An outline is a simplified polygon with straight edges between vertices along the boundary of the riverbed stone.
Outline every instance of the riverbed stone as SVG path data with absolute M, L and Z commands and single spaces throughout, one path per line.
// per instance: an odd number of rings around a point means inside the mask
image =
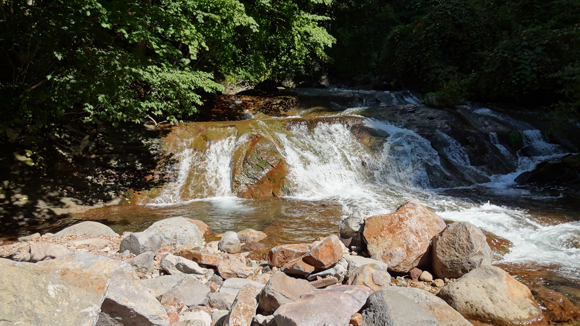
M 427 271 L 423 271 L 420 276 L 419 279 L 420 281 L 427 282 L 432 282 L 433 280 L 433 276 Z
M 308 281 L 287 276 L 286 273 L 278 272 L 273 275 L 265 286 L 261 291 L 259 295 L 259 305 L 260 311 L 267 315 L 271 315 L 282 305 L 296 301 L 304 294 L 315 290 L 315 287 L 311 285 Z
M 165 306 L 167 305 L 182 304 L 189 307 L 201 305 L 201 304 L 206 302 L 206 298 L 210 292 L 210 288 L 194 278 L 192 278 L 185 281 L 179 285 L 168 291 L 161 296 L 161 304 Z
M 225 279 L 234 278 L 246 278 L 251 276 L 255 274 L 255 269 L 247 266 L 246 263 L 241 262 L 237 260 L 224 260 L 218 264 L 217 268 L 220 276 Z
M 100 235 L 118 237 L 116 236 L 120 236 L 109 227 L 101 223 L 96 222 L 92 221 L 85 221 L 80 223 L 70 226 L 54 234 L 53 237 L 60 238 L 70 234 L 71 235 L 81 235 L 96 236 Z
M 312 281 L 319 278 L 332 277 L 337 278 L 338 282 L 342 283 L 346 276 L 348 268 L 348 264 L 347 260 L 343 257 L 338 261 L 334 267 L 318 272 L 311 274 L 307 277 L 309 281 Z
M 283 272 L 290 275 L 295 275 L 303 277 L 307 277 L 316 270 L 315 268 L 304 261 L 303 257 L 300 257 L 286 264 L 281 270 Z
M 241 242 L 237 234 L 238 233 L 232 232 L 234 231 L 229 231 L 224 234 L 219 242 L 218 246 L 219 250 L 223 251 L 227 253 L 236 253 L 240 252 L 241 248 Z
M 388 265 L 381 261 L 374 259 L 364 257 L 360 256 L 348 255 L 344 255 L 343 258 L 348 263 L 348 267 L 346 277 L 347 279 L 351 279 L 353 276 L 355 271 L 361 266 L 368 264 L 374 264 L 381 267 L 379 268 L 386 270 L 388 269 Z
M 218 254 L 203 252 L 198 247 L 186 245 L 181 247 L 176 250 L 175 255 L 180 256 L 193 261 L 199 264 L 213 267 L 217 267 L 219 263 L 223 261 L 224 257 Z
M 237 233 L 238 236 L 241 242 L 247 244 L 254 242 L 259 242 L 267 238 L 267 234 L 261 231 L 257 231 L 252 229 L 246 229 Z
M 269 251 L 268 256 L 268 262 L 271 267 L 276 267 L 281 268 L 289 262 L 295 259 L 303 256 L 310 251 L 310 244 L 290 244 L 286 245 L 282 245 L 274 247 Z
M 193 261 L 184 258 L 180 256 L 177 256 L 167 253 L 161 260 L 160 264 L 162 269 L 166 272 L 173 275 L 184 274 L 189 274 L 202 275 L 206 274 L 208 270 L 199 266 L 198 264 Z
M 335 285 L 324 289 L 319 289 L 303 295 L 297 301 L 285 304 L 278 308 L 274 314 L 275 321 L 277 326 L 302 326 L 347 325 L 354 313 L 358 312 L 360 308 L 364 305 L 369 295 L 370 289 L 364 286 Z
M 51 325 L 108 325 L 106 320 L 115 320 L 124 325 L 139 323 L 143 325 L 169 325 L 168 317 L 159 303 L 140 283 L 131 266 L 126 263 L 83 252 L 74 252 L 55 259 L 34 264 L 14 262 L 0 258 L 0 320 L 10 320 L 13 324 L 30 325 Z
M 370 295 L 362 313 L 363 319 L 363 325 L 368 326 L 439 326 L 438 320 L 424 308 L 412 300 L 398 293 L 388 290 L 377 291 Z
M 549 321 L 562 323 L 567 322 L 580 321 L 580 309 L 569 300 L 565 295 L 538 285 L 533 287 L 535 297 L 537 301 L 544 309 L 544 314 Z
M 68 248 L 62 245 L 52 243 L 34 242 L 29 243 L 29 251 L 30 255 L 29 262 L 36 262 L 53 259 L 72 252 Z
M 161 247 L 163 242 L 163 238 L 161 235 L 150 232 L 133 232 L 123 238 L 121 242 L 119 252 L 124 252 L 127 250 L 136 255 L 139 255 L 145 252 L 152 251 L 150 252 L 157 253 Z
M 408 274 L 411 279 L 416 282 L 419 281 L 419 277 L 422 275 L 423 271 L 420 269 L 415 267 L 410 270 Z
M 421 259 L 430 248 L 431 240 L 446 228 L 446 224 L 439 216 L 431 212 L 417 200 L 409 200 L 392 214 L 373 216 L 366 220 L 363 235 L 372 258 L 376 258 L 388 264 L 390 271 L 405 273 L 418 265 Z
M 213 233 L 209 226 L 204 222 L 200 220 L 196 220 L 188 218 L 185 218 L 188 222 L 192 223 L 197 226 L 201 233 L 205 236 L 211 235 Z
M 148 273 L 153 271 L 155 263 L 155 255 L 152 251 L 148 251 L 137 256 L 127 261 L 134 269 L 137 273 L 141 273 L 143 274 Z
M 440 278 L 458 278 L 478 267 L 491 265 L 492 252 L 486 240 L 486 236 L 479 228 L 468 222 L 455 222 L 448 227 L 434 242 L 433 249 L 433 268 L 436 275 Z
M 255 316 L 258 305 L 257 297 L 260 291 L 260 290 L 251 284 L 247 284 L 240 290 L 235 299 L 231 310 L 223 324 L 225 326 L 244 326 L 251 325 L 254 316 Z
M 313 267 L 318 271 L 330 268 L 331 267 L 336 264 L 343 255 L 342 248 L 343 248 L 340 239 L 335 235 L 331 235 L 325 239 L 319 244 L 315 246 L 303 257 L 303 261 Z
M 188 222 L 184 217 L 174 217 L 161 220 L 154 223 L 145 231 L 161 235 L 163 238 L 164 245 L 178 245 L 191 244 L 200 246 L 204 244 L 203 234 L 195 224 Z
M 473 270 L 454 282 L 449 284 L 442 288 L 438 295 L 466 318 L 502 326 L 517 324 L 545 325 L 546 321 L 538 304 L 533 297 L 529 289 L 500 268 L 492 266 L 484 266 Z
M 384 266 L 372 264 L 368 264 L 360 267 L 353 273 L 353 277 L 349 281 L 349 285 L 362 285 L 366 286 L 370 288 L 372 292 L 378 291 L 383 289 L 387 287 L 391 284 L 391 277 L 387 270 Z
M 364 228 L 365 220 L 360 212 L 356 212 L 356 213 L 341 220 L 339 224 L 339 232 L 340 238 L 347 241 L 349 247 L 354 246 L 360 247 L 363 244 L 362 235 Z
M 394 286 L 388 288 L 388 291 L 392 291 L 402 295 L 412 300 L 427 310 L 438 321 L 441 326 L 471 326 L 472 324 L 459 313 L 450 306 L 442 299 L 426 291 L 417 288 L 405 287 L 398 287 Z

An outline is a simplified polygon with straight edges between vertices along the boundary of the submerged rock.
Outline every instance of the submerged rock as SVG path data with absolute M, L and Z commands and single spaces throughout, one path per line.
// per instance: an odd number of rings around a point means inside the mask
M 446 226 L 443 220 L 437 215 L 431 212 L 419 202 L 415 200 L 410 200 L 400 207 L 394 213 L 370 217 L 366 221 L 363 234 L 368 246 L 368 250 L 372 257 L 383 261 L 388 264 L 390 270 L 395 272 L 406 273 L 414 267 L 418 265 L 421 259 L 429 249 L 431 239 L 444 230 Z

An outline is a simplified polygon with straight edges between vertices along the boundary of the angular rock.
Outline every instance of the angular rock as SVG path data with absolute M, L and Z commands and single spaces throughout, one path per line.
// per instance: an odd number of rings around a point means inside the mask
M 162 269 L 166 272 L 173 275 L 177 275 L 182 273 L 187 274 L 203 275 L 207 273 L 207 269 L 201 267 L 193 261 L 184 258 L 179 256 L 175 256 L 168 253 L 161 260 L 160 264 Z
M 442 299 L 426 291 L 417 288 L 389 287 L 387 291 L 392 291 L 402 295 L 412 300 L 427 310 L 438 321 L 441 326 L 469 326 L 473 325 L 459 313 L 450 306 Z
M 231 310 L 232 305 L 235 299 L 237 294 L 225 293 L 210 293 L 208 296 L 208 302 L 207 302 L 209 306 L 215 309 L 222 310 L 227 310 L 227 311 Z
M 225 293 L 234 295 L 234 296 L 238 294 L 241 289 L 242 288 L 247 285 L 251 285 L 255 287 L 260 291 L 264 288 L 264 284 L 259 283 L 251 280 L 235 278 L 231 278 L 224 281 L 223 285 L 220 289 L 220 293 Z
M 187 246 L 183 246 L 177 250 L 175 254 L 177 255 L 193 261 L 199 264 L 216 267 L 225 259 L 221 255 L 208 253 L 205 253 L 197 249 L 192 249 Z
M 229 312 L 228 310 L 217 310 L 213 312 L 211 316 L 212 318 L 211 326 L 222 326 Z
M 218 247 L 218 249 L 227 253 L 236 253 L 240 252 L 241 248 L 241 243 L 239 238 L 238 237 L 237 233 L 236 233 L 232 231 L 229 231 L 224 234 L 219 242 Z
M 241 242 L 244 243 L 248 244 L 254 242 L 259 242 L 267 238 L 267 236 L 264 232 L 258 231 L 251 229 L 246 229 L 237 233 L 238 236 Z
M 270 250 L 268 254 L 268 264 L 272 267 L 276 267 L 281 268 L 289 262 L 306 254 L 310 251 L 310 244 L 290 244 L 288 245 L 283 245 L 275 247 Z
M 109 236 L 120 236 L 109 227 L 103 224 L 97 222 L 91 221 L 86 221 L 71 226 L 64 229 L 54 234 L 53 237 L 60 238 L 70 234 L 73 235 L 81 235 L 96 236 L 100 235 Z
M 337 278 L 338 282 L 342 283 L 342 282 L 346 276 L 348 268 L 348 264 L 347 259 L 341 258 L 334 267 L 317 273 L 311 274 L 308 277 L 308 281 L 312 281 L 318 278 L 331 277 Z M 386 264 L 383 264 L 385 267 L 386 268 Z
M 207 312 L 203 311 L 188 311 L 183 314 L 180 318 L 180 322 L 183 321 L 187 321 L 191 323 L 189 324 L 193 324 L 201 326 L 210 326 L 211 324 L 211 317 Z
M 262 244 L 257 242 L 250 242 L 252 243 L 247 243 L 242 245 L 241 247 L 241 251 L 261 251 L 265 250 L 266 246 Z
M 360 267 L 354 272 L 353 277 L 349 281 L 349 285 L 363 285 L 368 287 L 373 292 L 381 290 L 389 286 L 391 282 L 391 277 L 383 265 L 368 264 Z
M 196 306 L 200 305 L 206 302 L 206 298 L 210 292 L 210 288 L 197 280 L 193 278 L 187 280 L 184 282 L 163 294 L 161 298 L 161 303 L 163 306 L 176 304 L 182 304 L 189 307 Z
M 163 236 L 150 232 L 133 232 L 125 237 L 121 242 L 119 252 L 124 252 L 127 250 L 136 255 L 139 255 L 145 252 L 150 251 L 154 253 L 157 253 L 161 247 L 163 242 Z
M 317 289 L 320 289 L 325 288 L 329 286 L 339 284 L 338 279 L 332 276 L 329 276 L 329 277 L 318 279 L 314 281 L 311 281 L 310 284 Z
M 217 268 L 218 268 L 219 275 L 225 279 L 234 278 L 246 278 L 250 276 L 254 275 L 255 271 L 254 268 L 249 267 L 244 263 L 234 260 L 224 260 L 218 264 Z
M 369 295 L 370 290 L 364 286 L 335 285 L 324 289 L 319 289 L 303 295 L 299 300 L 281 306 L 274 314 L 275 321 L 277 326 L 302 326 L 307 325 L 311 326 L 338 325 L 348 325 L 352 315 L 357 312 L 365 303 Z
M 355 270 L 364 265 L 369 264 L 374 264 L 377 266 L 381 266 L 380 269 L 388 270 L 388 265 L 381 261 L 374 259 L 358 256 L 348 255 L 343 256 L 347 263 L 348 263 L 348 267 L 346 277 L 347 279 L 351 279 L 353 277 Z
M 194 277 L 190 275 L 166 275 L 154 278 L 141 280 L 141 284 L 150 291 L 152 292 L 155 297 L 160 297 L 166 293 L 174 288 L 179 286 L 186 281 Z
M 206 223 L 200 220 L 195 220 L 188 218 L 184 218 L 189 222 L 195 224 L 203 235 L 204 236 L 210 235 L 213 233 L 212 231 Z
M 414 301 L 402 295 L 392 291 L 386 290 L 382 290 L 371 294 L 362 313 L 363 319 L 363 325 L 368 326 L 439 326 L 437 319 L 421 306 Z
M 360 246 L 363 244 L 362 235 L 364 227 L 365 221 L 364 217 L 358 212 L 353 215 L 341 220 L 339 224 L 339 234 L 341 239 L 350 239 L 349 246 Z
M 30 256 L 29 261 L 36 262 L 53 259 L 72 252 L 69 249 L 62 245 L 51 243 L 31 242 L 29 246 L 29 250 Z
M 115 320 L 124 325 L 168 325 L 169 321 L 167 315 L 157 300 L 142 287 L 137 276 L 128 264 L 83 252 L 74 252 L 53 260 L 40 262 L 35 264 L 17 263 L 0 258 L 0 320 L 10 320 L 13 324 L 30 325 L 49 325 L 108 325 L 106 320 Z
M 542 325 L 546 323 L 539 305 L 534 299 L 529 289 L 500 268 L 491 266 L 484 266 L 471 271 L 456 281 L 443 287 L 438 295 L 466 318 L 502 326 L 517 324 Z
M 322 243 L 318 245 L 313 247 L 310 252 L 303 257 L 304 262 L 312 266 L 317 270 L 323 270 L 331 267 L 336 264 L 343 255 L 341 242 L 339 238 L 335 235 L 331 235 L 325 239 Z
M 400 207 L 394 213 L 383 215 L 374 216 L 366 219 L 363 235 L 367 244 L 368 250 L 372 257 L 383 261 L 388 264 L 390 270 L 395 272 L 406 273 L 414 267 L 416 267 L 429 248 L 431 239 L 444 230 L 446 226 L 443 220 L 438 216 L 430 211 L 418 201 L 414 200 L 410 200 Z
M 155 255 L 152 251 L 148 251 L 137 256 L 127 261 L 134 269 L 138 273 L 146 274 L 153 271 L 155 263 L 154 259 Z
M 273 275 L 259 294 L 259 305 L 260 311 L 267 315 L 271 315 L 282 305 L 296 301 L 304 294 L 315 290 L 315 287 L 313 286 L 307 281 L 290 277 L 284 273 L 278 272 Z
M 433 250 L 433 269 L 438 278 L 458 278 L 478 267 L 491 265 L 492 252 L 486 240 L 486 237 L 480 229 L 468 222 L 455 222 L 434 241 Z
M 247 284 L 240 290 L 235 299 L 231 310 L 223 324 L 225 326 L 245 326 L 250 325 L 256 312 L 258 305 L 257 295 L 261 291 L 251 284 Z
M 259 326 L 275 326 L 274 323 L 274 316 L 270 315 L 266 316 L 259 314 L 255 315 L 252 322 L 252 326 L 256 325 Z
M 295 275 L 299 276 L 306 277 L 315 271 L 314 267 L 306 263 L 303 259 L 303 257 L 300 257 L 286 264 L 281 270 L 283 272 L 290 275 Z
M 151 225 L 145 232 L 149 232 L 160 235 L 162 236 L 166 245 L 180 245 L 191 244 L 199 246 L 203 245 L 204 241 L 202 233 L 197 226 L 193 223 L 188 222 L 184 217 L 175 217 L 158 221 Z

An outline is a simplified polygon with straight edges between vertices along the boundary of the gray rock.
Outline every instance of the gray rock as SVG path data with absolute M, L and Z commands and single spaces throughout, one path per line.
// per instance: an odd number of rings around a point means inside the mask
M 201 267 L 195 262 L 182 257 L 173 255 L 168 253 L 161 260 L 160 264 L 162 269 L 166 272 L 172 275 L 177 275 L 182 273 L 187 274 L 204 275 L 207 273 L 207 269 Z
M 86 221 L 71 226 L 64 229 L 60 231 L 52 236 L 58 238 L 71 234 L 72 235 L 84 235 L 95 236 L 99 235 L 110 236 L 120 236 L 109 227 L 103 224 L 97 222 L 91 221 Z
M 436 318 L 441 326 L 470 326 L 473 325 L 460 314 L 440 298 L 426 291 L 415 288 L 391 287 L 386 291 L 392 291 L 400 294 L 414 301 L 425 309 Z
M 275 326 L 274 316 L 272 315 L 265 316 L 260 314 L 255 315 L 252 322 L 252 325 L 267 326 Z
M 235 299 L 236 295 L 237 294 L 227 293 L 210 293 L 208 296 L 208 305 L 213 308 L 220 310 L 225 310 L 229 311 Z
M 304 295 L 297 301 L 283 305 L 274 314 L 275 321 L 277 326 L 324 326 L 325 324 L 336 325 L 348 325 L 351 317 L 355 313 L 364 305 L 369 295 L 370 289 L 364 286 L 357 286 L 335 285 L 327 288 L 313 291 Z
M 339 230 L 340 238 L 345 239 L 350 239 L 349 246 L 361 246 L 363 243 L 362 234 L 364 227 L 365 220 L 363 216 L 358 212 L 353 215 L 341 220 L 339 224 Z
M 316 280 L 318 278 L 335 277 L 340 284 L 344 280 L 347 274 L 348 266 L 349 265 L 345 258 L 341 258 L 334 267 L 317 273 L 311 274 L 306 278 L 310 281 Z
M 266 285 L 259 294 L 259 307 L 261 312 L 269 315 L 273 313 L 282 305 L 296 301 L 304 294 L 316 290 L 308 281 L 287 276 L 285 273 L 279 272 L 272 276 Z
M 387 264 L 381 261 L 369 258 L 362 257 L 360 256 L 346 255 L 342 257 L 346 260 L 347 264 L 348 262 L 348 267 L 346 276 L 347 280 L 352 278 L 355 270 L 364 265 L 370 264 L 374 264 L 377 266 L 383 266 L 378 268 L 382 269 L 387 270 L 388 266 Z
M 180 318 L 180 322 L 185 321 L 194 322 L 194 325 L 206 326 L 210 326 L 211 324 L 211 317 L 207 312 L 203 311 L 188 311 L 183 314 Z
M 89 238 L 91 239 L 86 239 L 82 240 L 72 241 L 72 244 L 77 247 L 81 246 L 86 245 L 92 246 L 98 248 L 102 248 L 112 243 L 109 240 L 97 238 Z
M 438 326 L 439 324 L 435 317 L 420 305 L 404 296 L 395 292 L 387 290 L 381 290 L 371 294 L 362 313 L 363 319 L 363 325 L 368 326 Z
M 160 235 L 164 238 L 164 244 L 169 245 L 179 245 L 192 244 L 198 246 L 203 246 L 204 241 L 203 234 L 195 224 L 188 221 L 182 217 L 175 217 L 158 221 L 151 225 L 145 232 L 151 232 Z
M 0 306 L 0 320 L 10 320 L 13 324 L 28 325 L 133 325 L 137 322 L 141 325 L 169 325 L 169 320 L 164 310 L 156 299 L 142 287 L 137 276 L 129 264 L 80 251 L 62 256 L 57 259 L 39 262 L 35 264 L 17 263 L 0 258 Z
M 35 234 L 30 234 L 32 235 L 18 237 L 18 241 L 20 242 L 24 242 L 29 241 L 35 239 L 37 239 L 41 237 L 40 233 L 33 233 Z
M 471 271 L 482 266 L 491 266 L 492 251 L 486 241 L 486 237 L 480 229 L 468 222 L 455 222 L 450 226 L 434 241 L 433 250 L 433 268 L 436 275 L 440 278 L 458 278 Z
M 237 295 L 241 289 L 246 285 L 249 284 L 255 287 L 260 291 L 264 288 L 264 284 L 259 283 L 251 280 L 238 278 L 231 278 L 224 281 L 222 286 L 220 289 L 220 293 L 227 293 Z
M 62 245 L 51 243 L 31 242 L 29 246 L 30 257 L 28 261 L 34 262 L 38 262 L 40 261 L 53 259 L 71 252 L 69 249 Z
M 142 285 L 151 291 L 152 291 L 155 297 L 160 297 L 164 294 L 188 280 L 193 278 L 193 276 L 187 275 L 167 275 L 150 279 L 146 279 L 141 281 Z
M 154 259 L 155 255 L 152 251 L 148 251 L 137 256 L 127 261 L 134 269 L 137 273 L 141 273 L 145 274 L 153 271 L 155 263 Z
M 127 250 L 136 255 L 149 251 L 157 253 L 161 247 L 163 240 L 163 236 L 150 232 L 133 232 L 125 237 L 121 242 L 119 252 L 123 252 Z
M 211 316 L 212 319 L 211 326 L 221 326 L 224 322 L 229 312 L 228 310 L 217 310 L 213 312 Z
M 473 270 L 454 282 L 449 284 L 442 288 L 438 295 L 466 318 L 477 320 L 495 325 L 532 324 L 539 321 L 543 318 L 542 311 L 528 288 L 500 268 L 491 266 L 485 266 Z
M 206 302 L 206 298 L 211 291 L 209 287 L 201 283 L 197 279 L 192 278 L 187 280 L 176 287 L 168 291 L 161 296 L 161 305 L 173 304 L 175 302 L 180 302 L 189 307 L 197 306 L 202 304 Z
M 240 252 L 241 248 L 241 242 L 238 236 L 238 234 L 232 231 L 228 231 L 223 235 L 218 244 L 218 249 L 225 252 L 230 253 L 236 253 Z

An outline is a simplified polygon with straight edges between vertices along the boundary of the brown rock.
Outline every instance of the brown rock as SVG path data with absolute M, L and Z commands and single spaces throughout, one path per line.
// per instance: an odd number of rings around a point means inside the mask
M 246 243 L 241 246 L 241 250 L 244 251 L 261 251 L 265 250 L 265 245 L 257 242 L 252 242 L 250 243 Z
M 552 290 L 550 290 L 542 286 L 533 287 L 535 297 L 538 302 L 544 308 L 544 314 L 550 322 L 563 322 L 580 321 L 580 309 L 576 306 L 562 294 Z
M 257 297 L 260 291 L 261 290 L 250 284 L 246 284 L 237 295 L 231 310 L 222 326 L 247 326 L 251 325 L 254 316 L 255 316 L 258 305 Z
M 285 273 L 279 272 L 272 276 L 260 293 L 259 298 L 259 307 L 262 312 L 267 315 L 274 313 L 282 305 L 296 301 L 304 294 L 316 290 L 308 281 L 294 278 L 287 276 Z
M 350 325 L 355 326 L 362 326 L 363 320 L 362 316 L 360 313 L 356 313 L 351 317 L 350 324 Z
M 242 243 L 246 243 L 259 242 L 263 240 L 267 237 L 266 233 L 259 231 L 258 231 L 251 229 L 247 229 L 241 231 L 237 233 L 239 238 Z
M 270 250 L 268 254 L 268 262 L 271 267 L 276 267 L 281 268 L 289 262 L 306 254 L 310 251 L 310 244 L 290 244 L 288 245 L 283 245 L 275 247 Z
M 205 253 L 195 249 L 189 249 L 186 247 L 181 248 L 174 254 L 193 261 L 199 264 L 209 266 L 216 267 L 225 259 L 221 255 Z
M 328 276 L 330 277 L 323 278 L 313 281 L 310 282 L 310 284 L 314 287 L 318 289 L 324 288 L 333 285 L 338 284 L 339 282 L 337 278 L 332 276 Z
M 281 270 L 283 272 L 287 274 L 300 276 L 305 277 L 309 275 L 315 271 L 315 268 L 305 262 L 304 261 L 302 257 L 300 257 L 290 262 L 284 266 Z
M 421 276 L 422 272 L 423 271 L 419 269 L 415 267 L 416 268 L 412 268 L 409 272 L 409 276 L 412 280 L 416 282 L 419 281 L 419 277 Z
M 391 278 L 390 274 L 382 266 L 373 264 L 369 264 L 359 267 L 354 273 L 352 279 L 349 280 L 349 284 L 354 285 L 362 285 L 366 286 L 371 289 L 371 292 L 379 291 L 389 286 Z
M 253 268 L 249 267 L 244 263 L 238 261 L 230 260 L 224 260 L 218 264 L 217 268 L 218 268 L 219 275 L 225 279 L 232 278 L 247 278 L 255 273 Z
M 204 236 L 210 235 L 213 233 L 212 231 L 207 224 L 200 220 L 194 220 L 189 218 L 185 218 L 187 221 L 196 225 L 203 235 Z
M 418 201 L 414 200 L 410 200 L 402 206 L 397 209 L 394 213 L 370 217 L 366 221 L 363 235 L 368 247 L 369 252 L 373 258 L 381 260 L 389 265 L 389 269 L 396 272 L 407 273 L 414 267 L 416 267 L 429 248 L 431 239 L 445 229 L 446 225 L 440 217 L 430 211 Z
M 342 247 L 343 249 L 340 239 L 335 235 L 331 235 L 325 239 L 322 243 L 312 248 L 308 254 L 304 256 L 303 261 L 312 266 L 317 270 L 322 270 L 327 269 L 331 267 L 338 262 L 338 260 L 343 257 Z

